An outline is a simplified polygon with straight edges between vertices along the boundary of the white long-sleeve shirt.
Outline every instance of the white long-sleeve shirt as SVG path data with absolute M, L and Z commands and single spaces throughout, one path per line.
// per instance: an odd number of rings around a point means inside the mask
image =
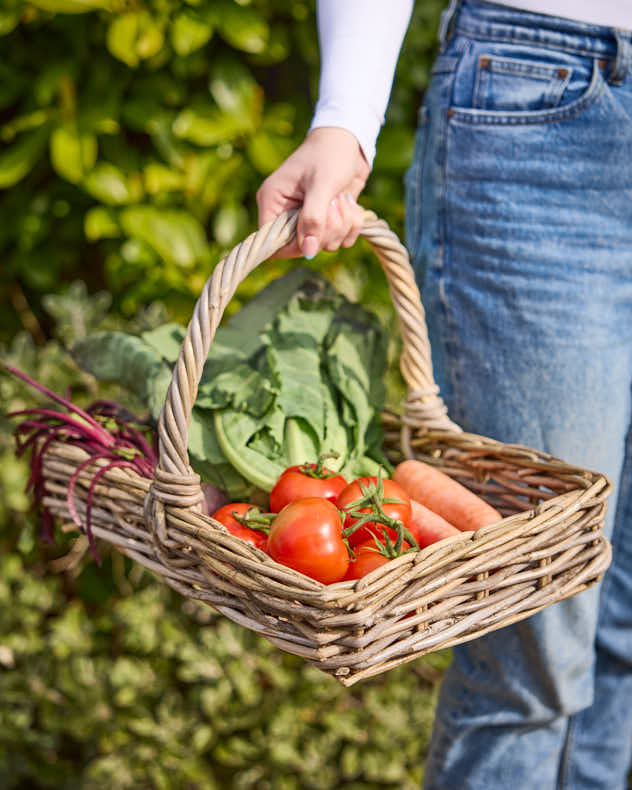
M 412 11 L 414 0 L 316 0 L 321 59 L 319 96 L 310 128 L 332 126 L 345 128 L 356 136 L 368 163 L 372 165 L 375 154 L 375 144 L 382 124 L 391 89 L 396 64 Z M 593 24 L 632 30 L 632 0 L 507 0 L 497 0 L 500 4 L 528 11 L 564 17 Z

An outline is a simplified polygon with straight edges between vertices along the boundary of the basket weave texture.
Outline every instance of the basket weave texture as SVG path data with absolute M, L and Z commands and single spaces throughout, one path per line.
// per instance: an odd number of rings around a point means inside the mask
M 273 561 L 269 556 L 229 534 L 222 525 L 200 512 L 200 479 L 191 469 L 187 453 L 188 425 L 205 359 L 225 308 L 245 276 L 293 238 L 296 228 L 297 212 L 287 212 L 248 237 L 217 265 L 196 305 L 159 421 L 159 462 L 152 482 L 127 468 L 109 468 L 95 486 L 91 517 L 93 534 L 149 569 L 184 596 L 204 601 L 234 621 L 265 636 L 279 648 L 301 656 L 347 686 L 432 651 L 469 640 L 529 616 L 548 605 L 578 593 L 598 581 L 610 562 L 610 545 L 601 533 L 610 483 L 604 475 L 569 465 L 538 451 L 463 432 L 449 417 L 434 382 L 424 312 L 406 250 L 386 224 L 367 211 L 362 233 L 381 261 L 400 322 L 403 345 L 401 367 L 408 389 L 403 415 L 383 414 L 387 452 L 394 462 L 410 456 L 432 463 L 480 495 L 501 512 L 503 520 L 474 532 L 467 532 L 397 558 L 359 580 L 324 585 Z M 82 449 L 53 442 L 44 454 L 45 506 L 56 516 L 70 521 L 67 499 L 69 481 L 88 456 Z M 105 461 L 97 458 L 80 471 L 74 494 L 75 506 L 84 523 L 89 482 Z

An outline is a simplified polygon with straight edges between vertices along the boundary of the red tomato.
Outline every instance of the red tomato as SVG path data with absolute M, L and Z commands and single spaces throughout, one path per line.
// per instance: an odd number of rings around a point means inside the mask
M 268 536 L 264 531 L 250 528 L 240 523 L 235 517 L 235 513 L 242 518 L 246 517 L 250 511 L 253 515 L 263 512 L 260 509 L 248 503 L 230 503 L 218 509 L 211 517 L 223 524 L 231 534 L 265 551 L 267 542 Z
M 382 479 L 383 491 L 383 496 L 385 500 L 393 499 L 398 501 L 392 502 L 384 501 L 381 506 L 384 512 L 389 518 L 400 520 L 407 529 L 411 516 L 411 508 L 410 499 L 404 490 L 396 483 L 389 479 Z M 345 511 L 353 510 L 352 504 L 363 497 L 362 487 L 377 486 L 377 476 L 359 478 L 350 483 L 339 495 L 336 502 L 338 508 Z M 372 534 L 382 540 L 385 527 L 390 537 L 394 542 L 397 538 L 396 531 L 377 522 L 368 522 L 349 536 L 349 543 L 353 547 L 372 539 Z M 345 519 L 345 528 L 351 527 L 357 520 L 347 515 Z M 370 512 L 370 507 L 360 507 L 359 512 L 366 513 Z
M 346 574 L 343 580 L 351 580 L 361 578 L 377 568 L 387 563 L 392 559 L 380 553 L 377 548 L 373 538 L 358 545 L 354 548 L 355 560 L 351 560 Z M 403 540 L 402 547 L 402 552 L 410 548 L 409 544 Z
M 282 473 L 270 494 L 270 510 L 276 513 L 280 512 L 287 504 L 296 500 L 311 497 L 323 498 L 335 503 L 337 496 L 348 484 L 344 477 L 326 468 L 322 470 L 323 477 L 314 476 L 317 465 L 313 463 L 289 467 Z
M 277 561 L 325 584 L 333 583 L 342 579 L 346 573 L 349 563 L 348 551 L 342 535 L 342 520 L 336 507 L 329 501 L 315 496 L 294 501 L 284 507 L 272 523 L 267 545 L 267 553 Z

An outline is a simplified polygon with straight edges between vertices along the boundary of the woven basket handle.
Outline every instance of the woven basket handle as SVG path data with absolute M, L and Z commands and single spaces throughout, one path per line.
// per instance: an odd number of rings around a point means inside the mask
M 241 281 L 258 265 L 272 256 L 295 237 L 298 211 L 293 210 L 282 214 L 246 238 L 218 263 L 198 299 L 182 345 L 159 421 L 159 460 L 154 479 L 154 495 L 160 500 L 186 506 L 199 501 L 201 496 L 199 477 L 192 472 L 188 456 L 188 427 L 200 380 L 210 346 L 224 311 Z M 384 221 L 367 210 L 361 233 L 369 242 L 380 261 L 388 280 L 391 296 L 400 320 L 403 343 L 401 369 L 408 388 L 404 420 L 405 424 L 432 429 L 461 430 L 448 417 L 434 380 L 424 311 L 406 249 Z

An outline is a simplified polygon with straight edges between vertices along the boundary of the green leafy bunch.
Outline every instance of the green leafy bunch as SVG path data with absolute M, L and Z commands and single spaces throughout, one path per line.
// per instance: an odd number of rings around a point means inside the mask
M 337 454 L 331 465 L 349 478 L 377 473 L 380 463 L 387 463 L 381 451 L 382 435 L 379 417 L 385 399 L 386 333 L 372 313 L 342 297 L 325 278 L 301 266 L 273 282 L 217 330 L 204 365 L 189 426 L 189 452 L 192 465 L 204 480 L 223 488 L 233 500 L 247 498 L 252 487 L 269 492 L 286 467 L 316 461 L 325 451 Z M 103 332 L 90 335 L 73 346 L 73 356 L 80 366 L 102 380 L 119 382 L 143 401 L 156 421 L 160 413 L 185 333 L 184 326 L 169 323 L 139 336 L 118 332 Z

